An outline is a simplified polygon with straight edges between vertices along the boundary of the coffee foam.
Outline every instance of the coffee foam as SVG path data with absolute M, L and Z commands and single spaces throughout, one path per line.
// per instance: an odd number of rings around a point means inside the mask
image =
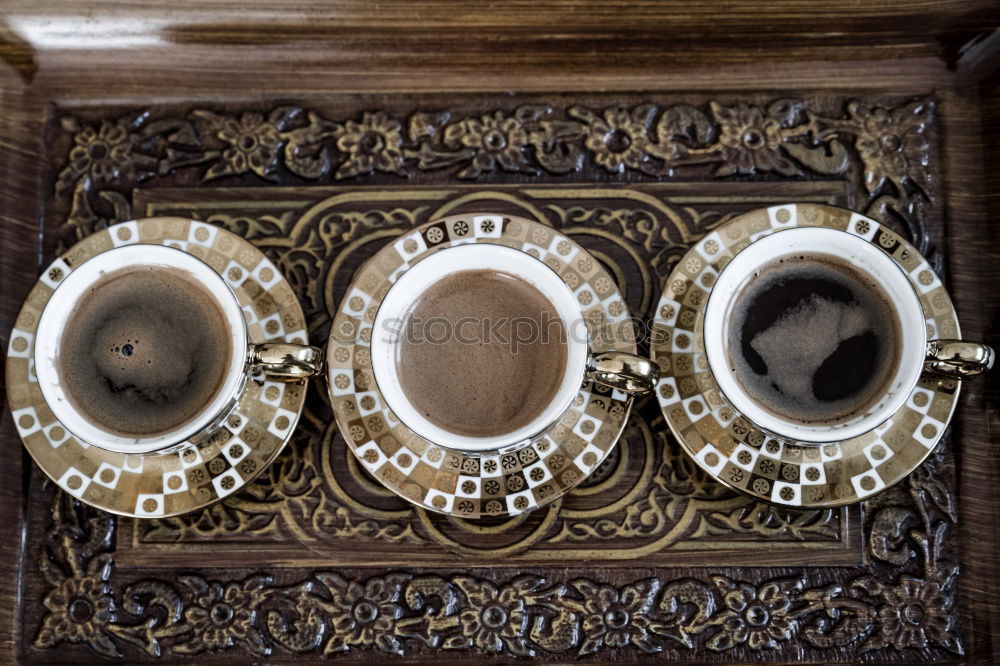
M 881 289 L 846 263 L 832 258 L 815 259 L 798 256 L 781 258 L 762 269 L 741 288 L 730 316 L 730 362 L 734 373 L 757 403 L 778 416 L 810 425 L 833 425 L 861 415 L 884 394 L 885 386 L 898 362 L 897 339 L 899 324 Z M 772 318 L 751 309 L 773 307 Z M 849 386 L 860 386 L 859 390 L 843 395 Z M 757 357 L 748 353 L 747 344 Z
M 415 409 L 438 427 L 461 436 L 480 437 L 500 436 L 526 426 L 539 416 L 555 397 L 563 379 L 567 363 L 568 345 L 565 326 L 551 301 L 533 285 L 516 276 L 493 270 L 467 270 L 450 274 L 438 281 L 422 294 L 408 314 L 396 360 L 401 388 Z M 514 347 L 511 342 L 518 332 L 509 325 L 493 326 L 503 321 L 536 322 L 539 337 Z M 434 335 L 435 326 L 427 327 L 429 321 L 448 322 L 453 334 L 447 341 L 413 340 L 415 331 L 427 337 Z M 548 325 L 543 337 L 542 325 Z
M 145 437 L 171 431 L 192 420 L 212 399 L 226 378 L 231 355 L 231 339 L 224 314 L 211 292 L 182 272 L 151 265 L 111 272 L 90 288 L 73 309 L 60 342 L 59 375 L 72 405 L 86 417 L 108 431 L 128 437 Z

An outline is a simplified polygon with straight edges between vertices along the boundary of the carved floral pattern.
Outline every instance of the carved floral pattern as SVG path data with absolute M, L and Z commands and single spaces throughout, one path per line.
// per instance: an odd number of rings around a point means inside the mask
M 404 655 L 432 649 L 522 656 L 659 653 L 676 656 L 698 648 L 741 658 L 835 660 L 841 648 L 903 661 L 965 652 L 955 626 L 957 565 L 950 560 L 956 515 L 949 484 L 940 478 L 946 454 L 941 450 L 903 484 L 867 504 L 865 530 L 872 566 L 860 575 L 814 576 L 815 570 L 742 569 L 712 572 L 703 579 L 660 574 L 619 585 L 600 574 L 562 579 L 561 572 L 525 573 L 503 581 L 468 575 L 390 572 L 368 577 L 351 571 L 253 575 L 237 581 L 197 575 L 118 582 L 114 574 L 113 545 L 117 520 L 57 493 L 52 504 L 53 521 L 38 563 L 48 584 L 32 646 L 40 650 L 86 645 L 104 657 L 152 657 L 224 651 L 244 660 L 270 654 L 329 654 L 359 651 Z M 481 180 L 541 171 L 557 176 L 588 168 L 609 178 L 773 178 L 832 176 L 854 179 L 870 196 L 863 204 L 874 217 L 897 213 L 922 251 L 928 251 L 921 206 L 931 198 L 927 154 L 933 103 L 846 102 L 841 113 L 820 112 L 795 99 L 688 104 L 558 108 L 537 104 L 458 117 L 449 112 L 416 111 L 404 117 L 373 110 L 353 119 L 330 119 L 298 107 L 281 107 L 266 115 L 193 112 L 185 117 L 152 119 L 149 115 L 90 124 L 64 117 L 73 142 L 56 190 L 66 194 L 67 222 L 79 237 L 132 214 L 126 192 L 145 177 L 192 169 L 203 179 L 220 181 L 242 174 L 285 183 L 342 181 L 359 176 L 408 176 L 436 169 L 453 169 L 457 178 Z M 652 480 L 655 490 L 631 506 L 619 524 L 564 521 L 550 541 L 629 539 L 663 532 L 680 496 L 716 497 L 728 492 L 698 475 L 689 461 L 665 455 Z M 337 534 L 388 540 L 420 540 L 409 525 L 356 520 L 346 508 L 316 502 L 315 468 L 296 450 L 246 496 L 264 502 L 280 497 L 276 483 L 292 483 L 291 503 Z M 829 532 L 829 512 L 785 513 L 769 507 L 738 502 L 702 516 L 694 528 L 704 534 L 815 535 Z M 664 243 L 642 211 L 554 210 L 564 224 L 595 223 L 648 250 Z M 370 214 L 335 214 L 322 221 L 324 242 L 342 243 L 357 225 L 413 225 L 413 211 L 395 210 Z M 206 514 L 217 530 L 264 534 L 272 527 L 267 516 L 257 522 L 235 506 L 219 505 Z M 249 238 L 280 234 L 291 219 L 231 220 Z M 312 258 L 288 256 L 281 268 L 289 274 L 306 275 Z M 679 244 L 661 250 L 664 269 L 684 252 Z
M 873 643 L 873 647 L 886 641 L 899 651 L 905 648 L 925 648 L 929 642 L 945 644 L 954 639 L 953 626 L 954 618 L 950 613 L 952 602 L 951 594 L 934 581 L 927 581 L 909 576 L 901 576 L 897 585 L 883 589 L 882 596 L 888 604 L 879 610 L 879 619 L 882 629 L 879 640 Z
M 468 577 L 456 577 L 452 581 L 464 594 L 470 604 L 458 613 L 462 639 L 450 641 L 454 647 L 465 647 L 474 646 L 487 652 L 500 652 L 505 649 L 517 655 L 530 655 L 533 651 L 526 645 L 526 633 L 529 618 L 526 606 L 525 594 L 538 587 L 543 581 L 529 577 L 516 578 L 511 584 L 498 588 L 491 583 Z
M 336 178 L 341 179 L 377 171 L 404 175 L 403 164 L 401 123 L 381 112 L 371 113 L 365 111 L 360 123 L 350 120 L 346 122 L 337 139 L 337 147 L 347 157 L 337 170 Z
M 721 651 L 746 642 L 752 650 L 777 648 L 779 642 L 790 640 L 797 627 L 795 616 L 790 613 L 793 593 L 799 592 L 804 584 L 803 580 L 768 581 L 756 589 L 750 585 L 735 582 L 723 576 L 716 576 L 713 580 L 721 595 L 725 610 L 712 621 L 721 624 L 721 630 L 710 638 L 708 642 L 710 649 Z
M 450 146 L 464 146 L 475 151 L 471 164 L 459 173 L 460 178 L 477 178 L 482 172 L 494 170 L 498 164 L 503 170 L 510 172 L 532 172 L 524 153 L 524 149 L 528 143 L 528 134 L 523 124 L 518 118 L 506 115 L 498 111 L 491 114 L 486 114 L 478 118 L 470 118 L 448 125 L 445 129 L 445 143 Z
M 113 219 L 98 211 L 113 208 L 117 218 L 129 215 L 128 203 L 119 192 L 151 174 L 198 166 L 205 181 L 252 172 L 266 180 L 338 181 L 377 173 L 408 177 L 421 171 L 454 168 L 457 178 L 475 180 L 498 172 L 563 174 L 583 170 L 588 160 L 608 174 L 635 173 L 654 178 L 701 174 L 704 166 L 712 166 L 711 177 L 824 174 L 842 175 L 851 163 L 844 142 L 854 144 L 861 166 L 860 181 L 873 197 L 866 205 L 868 214 L 883 220 L 890 209 L 912 217 L 927 200 L 929 132 L 935 104 L 923 99 L 896 106 L 848 101 L 842 114 L 829 115 L 808 109 L 802 99 L 779 99 L 764 105 L 740 101 L 728 105 L 713 100 L 704 106 L 644 104 L 593 108 L 576 105 L 561 111 L 547 105 L 527 104 L 513 109 L 455 117 L 449 112 L 415 111 L 403 118 L 381 111 L 364 111 L 359 119 L 332 120 L 300 107 L 279 107 L 266 116 L 256 113 L 225 115 L 203 110 L 193 111 L 189 117 L 154 120 L 147 114 L 95 126 L 79 124 L 72 116 L 61 120 L 74 134 L 69 161 L 58 177 L 60 189 L 74 189 L 74 208 L 67 222 L 84 235 Z M 102 190 L 102 183 L 121 187 Z
M 78 578 L 66 578 L 53 587 L 44 598 L 43 604 L 48 612 L 36 638 L 35 645 L 39 647 L 50 647 L 64 641 L 71 643 L 85 642 L 99 652 L 115 654 L 116 650 L 109 645 L 105 632 L 108 625 L 116 620 L 116 615 L 111 586 L 109 582 L 110 566 L 108 562 L 101 562 L 99 572 Z
M 582 628 L 584 639 L 579 651 L 580 655 L 595 652 L 604 647 L 625 647 L 630 644 L 646 652 L 656 651 L 653 635 L 653 603 L 661 581 L 648 579 L 624 587 L 620 590 L 608 585 L 595 585 L 592 581 L 580 580 L 571 582 L 571 586 L 577 590 L 583 598 Z
M 221 159 L 213 164 L 204 175 L 204 180 L 210 180 L 224 176 L 242 174 L 250 171 L 265 179 L 272 179 L 271 173 L 278 163 L 280 136 L 274 125 L 266 121 L 261 114 L 245 113 L 238 117 L 222 117 L 207 111 L 196 111 L 195 115 L 208 121 L 215 129 L 217 138 L 227 146 L 221 153 Z
M 469 575 L 422 575 L 400 572 L 362 579 L 320 570 L 298 583 L 279 585 L 269 576 L 257 575 L 234 581 L 209 580 L 199 576 L 182 576 L 174 583 L 151 579 L 116 590 L 108 583 L 111 570 L 109 520 L 61 493 L 54 498 L 53 515 L 63 518 L 59 529 L 72 536 L 46 553 L 42 570 L 59 570 L 60 562 L 78 562 L 71 574 L 58 574 L 44 603 L 46 614 L 33 644 L 40 649 L 64 643 L 86 643 L 105 656 L 120 656 L 126 644 L 158 657 L 162 644 L 178 655 L 240 648 L 261 657 L 278 649 L 293 653 L 337 653 L 366 648 L 393 654 L 407 654 L 419 645 L 447 650 L 467 650 L 523 656 L 571 653 L 587 655 L 611 648 L 631 648 L 651 654 L 701 647 L 718 653 L 745 648 L 753 652 L 850 647 L 860 653 L 878 650 L 942 649 L 947 653 L 964 653 L 954 622 L 956 565 L 940 556 L 952 522 L 929 494 L 910 486 L 916 505 L 912 510 L 893 503 L 880 509 L 914 526 L 895 546 L 918 555 L 915 569 L 879 577 L 866 573 L 846 583 L 809 583 L 806 572 L 757 580 L 714 574 L 708 582 L 690 578 L 649 578 L 619 586 L 588 578 L 560 581 L 557 576 L 523 574 L 503 584 Z M 886 522 L 875 518 L 870 538 L 875 541 Z M 892 558 L 888 552 L 874 560 L 885 565 Z M 907 495 L 905 491 L 895 494 L 896 503 Z
M 582 107 L 572 107 L 570 114 L 586 123 L 584 130 L 584 144 L 591 153 L 596 163 L 610 173 L 622 173 L 627 168 L 638 170 L 646 170 L 649 157 L 647 151 L 649 140 L 647 132 L 656 108 L 651 105 L 642 105 L 632 110 L 622 107 L 607 108 L 601 113 Z
M 326 586 L 331 592 L 331 623 L 334 628 L 333 636 L 324 649 L 328 653 L 349 650 L 354 647 L 372 645 L 385 652 L 399 654 L 403 653 L 400 641 L 395 635 L 396 621 L 403 612 L 399 600 L 405 577 L 391 575 L 381 578 L 371 578 L 362 585 L 355 581 L 348 581 L 336 574 L 319 574 Z
M 759 107 L 740 102 L 731 108 L 712 102 L 710 106 L 713 116 L 719 121 L 720 131 L 718 139 L 725 162 L 715 174 L 721 176 L 736 174 L 752 174 L 759 171 L 773 171 L 786 176 L 800 175 L 801 171 L 793 162 L 782 154 L 780 149 L 785 140 L 797 134 L 782 127 L 782 121 L 786 120 L 783 105 L 779 103 L 771 105 L 766 112 Z
M 848 115 L 859 127 L 856 137 L 855 146 L 865 166 L 864 183 L 869 193 L 873 193 L 881 187 L 886 180 L 890 180 L 900 189 L 904 189 L 904 180 L 909 180 L 922 187 L 925 183 L 927 175 L 929 141 L 927 135 L 928 126 L 932 118 L 933 107 L 925 102 L 915 102 L 892 109 L 866 105 L 853 100 L 848 106 Z
M 95 183 L 107 183 L 119 178 L 125 180 L 134 179 L 134 168 L 132 152 L 135 142 L 134 137 L 123 122 L 101 121 L 99 128 L 84 125 L 74 136 L 74 145 L 69 154 L 69 163 L 64 180 L 68 181 L 83 176 L 91 177 Z
M 258 607 L 264 596 L 261 590 L 269 580 L 265 577 L 255 577 L 239 583 L 222 584 L 216 581 L 210 582 L 199 576 L 184 576 L 179 581 L 191 593 L 192 601 L 184 611 L 184 618 L 191 630 L 192 638 L 174 647 L 175 651 L 182 654 L 194 654 L 209 650 L 221 650 L 239 645 L 258 655 L 268 654 L 269 649 L 255 623 Z

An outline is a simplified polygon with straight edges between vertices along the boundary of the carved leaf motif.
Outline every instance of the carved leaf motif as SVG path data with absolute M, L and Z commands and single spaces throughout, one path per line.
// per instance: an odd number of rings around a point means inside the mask
M 310 111 L 307 116 L 308 122 L 306 126 L 287 131 L 282 134 L 286 141 L 283 151 L 284 163 L 291 172 L 302 178 L 316 180 L 328 174 L 331 167 L 334 149 L 329 140 L 337 136 L 342 130 L 341 125 L 328 121 L 315 112 Z
M 326 631 L 326 620 L 314 603 L 307 595 L 289 598 L 295 602 L 296 620 L 291 620 L 280 612 L 273 610 L 268 611 L 266 622 L 268 632 L 278 645 L 291 652 L 298 653 L 313 651 L 321 645 Z
M 659 608 L 661 619 L 652 623 L 649 629 L 656 634 L 673 640 L 688 648 L 694 647 L 693 638 L 710 625 L 709 620 L 716 610 L 716 599 L 710 587 L 704 583 L 691 578 L 670 583 L 664 589 Z
M 898 566 L 906 564 L 915 554 L 907 543 L 906 535 L 915 517 L 912 511 L 896 507 L 891 507 L 882 510 L 875 516 L 871 529 L 871 550 L 874 557 Z
M 929 502 L 952 522 L 957 522 L 957 513 L 953 497 L 942 480 L 929 473 L 926 468 L 922 466 L 911 475 L 909 479 L 910 490 L 919 506 Z
M 704 112 L 697 108 L 687 105 L 676 105 L 665 110 L 656 125 L 657 145 L 650 150 L 668 162 L 677 160 L 700 149 L 710 146 L 714 141 L 716 133 L 715 126 Z
M 848 168 L 850 157 L 845 147 L 840 141 L 833 139 L 827 143 L 814 146 L 801 143 L 785 143 L 783 148 L 795 159 L 815 172 L 830 175 L 840 175 Z
M 452 114 L 450 111 L 430 112 L 418 111 L 410 115 L 407 134 L 410 141 L 414 143 L 420 143 L 426 140 L 431 143 L 435 142 L 439 135 L 441 128 L 445 127 Z
M 182 623 L 184 604 L 179 594 L 169 585 L 161 581 L 145 580 L 128 586 L 122 591 L 123 609 L 135 616 L 148 619 L 140 623 L 131 625 L 123 624 L 110 626 L 110 631 L 117 637 L 142 649 L 151 657 L 158 657 L 162 655 L 160 639 L 176 636 L 185 630 Z
M 530 133 L 530 139 L 535 151 L 535 156 L 543 168 L 555 174 L 563 174 L 580 170 L 585 156 L 583 150 L 578 143 L 578 139 L 583 135 L 583 128 L 579 123 L 575 122 L 556 120 L 543 120 L 538 123 L 538 129 Z

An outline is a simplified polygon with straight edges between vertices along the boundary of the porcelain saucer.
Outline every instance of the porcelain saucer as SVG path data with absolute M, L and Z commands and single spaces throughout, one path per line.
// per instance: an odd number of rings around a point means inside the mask
M 869 497 L 902 480 L 921 464 L 942 438 L 960 393 L 958 381 L 923 376 L 900 409 L 882 425 L 858 437 L 823 445 L 784 443 L 765 435 L 734 409 L 723 396 L 713 378 L 704 351 L 703 331 L 706 305 L 717 276 L 732 258 L 759 237 L 795 226 L 821 226 L 845 231 L 870 242 L 891 257 L 909 278 L 918 295 L 926 320 L 928 339 L 960 337 L 955 310 L 942 283 L 924 257 L 898 234 L 868 217 L 831 206 L 816 204 L 791 204 L 752 211 L 736 217 L 700 240 L 680 261 L 666 281 L 651 330 L 651 355 L 663 371 L 656 393 L 666 422 L 683 448 L 710 475 L 730 487 L 766 502 L 801 507 L 829 507 L 849 504 Z
M 6 372 L 8 399 L 16 429 L 35 462 L 61 489 L 88 504 L 116 514 L 135 517 L 167 517 L 203 508 L 242 489 L 273 461 L 291 438 L 305 402 L 306 382 L 280 383 L 251 376 L 234 412 L 214 435 L 197 445 L 186 443 L 171 449 L 169 453 L 125 454 L 108 451 L 74 437 L 57 421 L 43 399 L 34 373 L 33 340 L 39 318 L 52 293 L 72 270 L 99 253 L 126 244 L 146 243 L 175 247 L 196 256 L 214 268 L 232 288 L 244 312 L 251 342 L 280 341 L 306 343 L 305 319 L 296 296 L 275 265 L 247 241 L 223 229 L 197 221 L 178 218 L 152 218 L 116 224 L 79 242 L 47 267 L 17 316 L 8 349 Z

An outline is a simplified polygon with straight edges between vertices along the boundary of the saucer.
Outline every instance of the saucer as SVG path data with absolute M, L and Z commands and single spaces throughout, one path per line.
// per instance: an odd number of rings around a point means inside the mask
M 882 425 L 858 437 L 823 445 L 781 443 L 756 429 L 726 401 L 713 378 L 704 353 L 703 326 L 708 296 L 720 271 L 751 242 L 767 234 L 798 226 L 820 226 L 846 231 L 875 245 L 891 257 L 908 276 L 918 295 L 926 320 L 928 339 L 960 337 L 956 314 L 943 284 L 920 253 L 896 233 L 866 216 L 830 206 L 815 204 L 791 204 L 752 211 L 735 218 L 699 241 L 680 261 L 667 280 L 652 327 L 651 354 L 663 370 L 656 392 L 665 420 L 685 451 L 712 477 L 741 492 L 770 503 L 807 508 L 841 506 L 865 499 L 902 480 L 921 464 L 941 439 L 958 399 L 959 382 L 923 376 L 900 409 Z
M 307 342 L 304 315 L 292 289 L 265 255 L 242 238 L 215 226 L 179 218 L 152 218 L 113 225 L 80 241 L 47 268 L 29 294 L 15 322 L 9 344 L 6 377 L 9 404 L 18 433 L 35 462 L 63 490 L 86 503 L 113 513 L 133 517 L 165 517 L 201 509 L 243 488 L 274 460 L 292 435 L 304 405 L 307 382 L 281 383 L 250 377 L 235 410 L 219 431 L 200 444 L 182 443 L 165 453 L 125 454 L 108 451 L 72 436 L 54 417 L 43 398 L 34 373 L 33 342 L 38 319 L 54 290 L 75 267 L 110 248 L 137 243 L 164 245 L 181 249 L 203 260 L 223 276 L 233 290 L 245 314 L 250 341 L 258 343 L 268 341 Z
M 409 267 L 440 249 L 468 243 L 493 243 L 520 250 L 544 261 L 570 287 L 581 306 L 592 340 L 592 351 L 621 351 L 635 353 L 634 332 L 628 322 L 629 312 L 611 276 L 594 257 L 568 237 L 541 223 L 509 215 L 454 215 L 427 223 L 391 242 L 360 268 L 347 290 L 333 323 L 327 354 L 330 396 L 338 425 L 349 447 L 367 470 L 390 490 L 426 509 L 463 518 L 516 515 L 553 502 L 581 483 L 607 456 L 619 438 L 631 408 L 631 398 L 624 393 L 586 382 L 563 417 L 536 439 L 491 452 L 473 454 L 441 446 L 423 439 L 395 418 L 385 403 L 372 374 L 370 344 L 377 309 L 391 286 Z

